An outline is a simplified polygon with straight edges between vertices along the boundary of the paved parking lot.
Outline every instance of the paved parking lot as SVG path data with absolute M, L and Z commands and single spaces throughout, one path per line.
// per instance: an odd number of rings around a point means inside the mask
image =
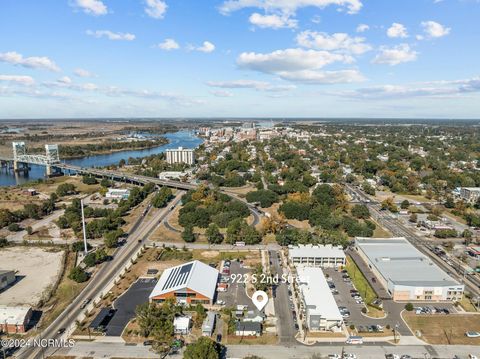
M 235 307 L 238 305 L 247 305 L 249 309 L 253 309 L 251 299 L 247 296 L 244 283 L 239 283 L 238 279 L 234 282 L 231 280 L 228 281 L 229 285 L 227 292 L 218 292 L 217 300 L 221 300 L 225 301 L 225 307 Z M 245 274 L 251 270 L 243 267 L 240 262 L 235 261 L 231 261 L 230 275 L 235 274 Z
M 116 312 L 107 326 L 106 331 L 106 336 L 121 336 L 122 333 L 129 321 L 135 317 L 135 310 L 138 305 L 148 302 L 148 298 L 156 284 L 157 280 L 153 278 L 141 278 L 131 285 L 131 286 L 123 295 L 116 299 L 113 306 Z
M 327 274 L 332 278 L 338 292 L 334 297 L 339 307 L 345 307 L 350 311 L 350 316 L 344 320 L 348 326 L 353 324 L 358 328 L 359 326 L 380 325 L 385 328 L 388 324 L 392 328 L 397 324 L 399 333 L 406 336 L 413 335 L 402 319 L 400 314 L 404 309 L 406 303 L 397 303 L 390 299 L 383 299 L 383 308 L 387 315 L 385 318 L 377 319 L 367 317 L 360 312 L 364 306 L 356 303 L 350 292 L 354 288 L 353 284 L 343 280 L 341 272 L 330 269 L 324 269 L 324 273 Z M 412 302 L 415 307 L 421 306 L 422 307 L 428 306 L 448 309 L 452 314 L 456 311 L 451 303 L 428 303 L 422 302 L 418 303 Z M 364 274 L 373 276 L 372 272 Z

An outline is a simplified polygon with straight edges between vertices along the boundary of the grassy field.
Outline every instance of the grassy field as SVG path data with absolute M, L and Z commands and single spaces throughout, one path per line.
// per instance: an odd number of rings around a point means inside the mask
M 466 299 L 465 294 L 462 298 L 462 301 L 461 299 L 460 304 L 465 311 L 470 312 L 479 312 L 479 311 L 475 305 L 467 298 Z
M 480 316 L 476 314 L 465 315 L 457 314 L 449 315 L 448 317 L 440 315 L 416 315 L 413 313 L 405 313 L 403 317 L 414 333 L 419 330 L 422 336 L 421 339 L 431 344 L 455 344 L 480 345 L 480 338 L 469 338 L 464 335 L 466 331 L 480 331 Z
M 370 303 L 377 298 L 377 295 L 364 276 L 353 260 L 348 256 L 347 262 L 346 269 L 353 283 L 366 303 Z
M 367 315 L 374 318 L 381 318 L 385 315 L 384 311 L 374 307 L 369 304 L 377 298 L 377 295 L 366 279 L 363 274 L 352 259 L 348 256 L 347 261 L 346 269 L 355 287 L 359 292 L 364 301 L 367 306 L 368 311 Z

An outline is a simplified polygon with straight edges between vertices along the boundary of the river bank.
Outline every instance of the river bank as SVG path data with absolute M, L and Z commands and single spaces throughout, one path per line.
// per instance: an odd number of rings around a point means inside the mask
M 162 136 L 168 141 L 168 143 L 150 148 L 130 150 L 121 150 L 106 154 L 99 154 L 72 159 L 65 159 L 61 158 L 61 161 L 72 165 L 83 167 L 101 167 L 118 164 L 121 159 L 128 161 L 129 158 L 141 158 L 162 153 L 167 150 L 180 147 L 189 148 L 195 148 L 201 144 L 203 140 L 197 137 L 191 131 L 179 131 L 177 132 L 168 133 Z M 13 171 L 2 168 L 0 172 L 0 186 L 9 186 L 21 184 L 43 178 L 45 178 L 45 169 L 43 166 L 31 165 L 29 173 L 14 173 Z

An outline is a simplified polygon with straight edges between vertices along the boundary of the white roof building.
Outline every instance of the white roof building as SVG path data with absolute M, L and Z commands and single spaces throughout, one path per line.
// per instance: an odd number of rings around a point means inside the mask
M 311 244 L 305 245 L 289 246 L 289 257 L 292 263 L 296 266 L 300 265 L 304 266 L 319 267 L 323 268 L 332 267 L 338 267 L 346 264 L 346 257 L 342 247 L 335 247 L 330 244 L 328 245 L 320 245 L 316 246 Z
M 188 334 L 190 330 L 190 317 L 182 316 L 178 317 L 175 317 L 173 322 L 174 328 L 174 332 L 177 334 Z
M 15 307 L 0 305 L 0 332 L 3 331 L 7 333 L 25 333 L 27 325 L 31 318 L 32 310 L 30 307 Z
M 169 268 L 163 272 L 155 287 L 149 297 L 151 301 L 162 301 L 168 298 L 175 297 L 178 303 L 191 304 L 199 303 L 204 304 L 213 304 L 213 299 L 215 294 L 219 271 L 204 263 L 197 260 Z
M 310 331 L 332 331 L 337 332 L 342 330 L 341 326 L 343 319 L 334 298 L 330 288 L 324 276 L 322 269 L 311 267 L 299 267 L 297 270 L 301 294 L 305 308 L 307 325 Z

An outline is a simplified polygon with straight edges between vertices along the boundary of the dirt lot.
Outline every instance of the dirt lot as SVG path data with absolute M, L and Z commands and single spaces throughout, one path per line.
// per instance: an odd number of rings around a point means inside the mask
M 30 247 L 12 247 L 14 248 L 1 249 L 0 254 L 1 260 L 0 265 L 3 270 L 14 270 L 18 271 L 17 276 L 20 276 L 20 280 L 15 284 L 0 294 L 0 304 L 5 305 L 27 305 L 36 306 L 45 291 L 54 284 L 60 274 L 62 266 L 64 252 L 57 249 L 40 248 Z
M 441 315 L 416 315 L 412 313 L 405 313 L 403 317 L 414 333 L 419 330 L 422 335 L 421 339 L 431 344 L 457 344 L 480 345 L 480 338 L 469 338 L 465 336 L 465 331 L 476 331 L 480 332 L 480 315 L 475 314 L 467 315 L 457 314 L 445 316 Z

